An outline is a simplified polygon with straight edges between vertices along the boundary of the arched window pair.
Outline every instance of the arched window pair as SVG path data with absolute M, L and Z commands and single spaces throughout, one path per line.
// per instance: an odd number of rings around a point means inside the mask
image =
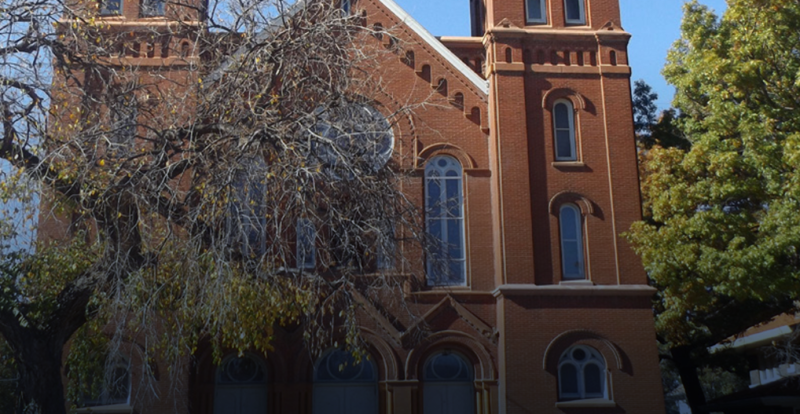
M 606 381 L 606 364 L 601 354 L 593 348 L 582 345 L 577 345 L 566 350 L 560 357 L 558 371 L 559 399 L 563 401 L 583 399 L 608 399 Z
M 347 414 L 351 413 L 378 414 L 378 395 L 377 368 L 369 358 L 357 363 L 350 352 L 335 349 L 326 353 L 317 363 L 315 367 L 313 395 L 313 414 Z M 232 355 L 224 359 L 217 372 L 214 399 L 214 414 L 267 414 L 267 376 L 266 369 L 260 359 L 248 354 L 242 356 Z
M 329 352 L 318 361 L 315 370 L 312 410 L 314 414 L 375 414 L 379 413 L 378 402 L 378 371 L 372 359 L 365 357 L 360 362 L 355 360 L 350 352 L 337 349 Z M 474 377 L 472 367 L 464 357 L 456 353 L 447 350 L 435 354 L 426 361 L 423 370 L 423 414 L 470 414 L 475 412 L 474 401 Z
M 453 286 L 466 285 L 466 261 L 464 237 L 463 178 L 463 170 L 459 161 L 450 156 L 436 156 L 427 161 L 425 172 L 425 216 L 426 230 L 430 238 L 427 262 L 427 278 L 429 286 Z
M 586 24 L 585 11 L 585 0 L 564 0 L 565 23 L 571 25 L 582 25 Z M 547 7 L 546 0 L 526 0 L 526 18 L 528 23 L 533 24 L 544 24 L 548 22 L 546 17 Z

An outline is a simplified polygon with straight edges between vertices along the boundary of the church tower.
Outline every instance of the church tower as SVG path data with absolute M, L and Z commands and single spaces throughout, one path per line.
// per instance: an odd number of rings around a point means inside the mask
M 624 407 L 626 412 L 658 412 L 663 406 L 650 300 L 652 293 L 639 260 L 621 235 L 641 216 L 627 49 L 630 34 L 622 30 L 618 0 L 472 0 L 473 36 L 481 36 L 486 52 L 485 76 L 489 84 L 489 148 L 493 178 L 495 242 L 494 246 L 497 311 L 499 375 L 499 413 L 538 412 L 576 407 Z M 593 361 L 602 362 L 602 375 L 595 375 Z

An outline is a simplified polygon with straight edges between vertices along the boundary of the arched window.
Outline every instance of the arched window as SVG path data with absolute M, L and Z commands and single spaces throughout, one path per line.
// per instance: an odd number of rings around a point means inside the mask
M 378 371 L 371 358 L 363 357 L 359 363 L 349 351 L 334 349 L 326 353 L 315 365 L 312 407 L 313 414 L 348 414 L 352 413 L 367 414 L 377 414 L 379 410 L 378 387 Z
M 433 355 L 427 360 L 423 372 L 423 379 L 424 383 L 423 394 L 424 414 L 470 414 L 475 412 L 474 401 L 474 378 L 472 367 L 464 357 L 451 351 L 444 351 Z
M 565 400 L 608 398 L 606 387 L 606 367 L 604 359 L 598 351 L 588 346 L 578 345 L 570 348 L 563 353 L 559 361 L 558 375 L 559 387 L 559 400 Z
M 528 23 L 536 23 L 534 24 L 546 23 L 546 4 L 545 0 L 526 0 L 526 15 Z
M 266 369 L 260 361 L 251 355 L 246 354 L 242 356 L 231 355 L 224 359 L 217 371 L 215 384 L 214 405 L 214 414 L 263 414 L 267 412 Z
M 332 178 L 350 180 L 360 175 L 373 173 L 384 167 L 393 154 L 394 136 L 391 125 L 382 113 L 370 105 L 349 102 L 335 107 L 317 109 L 318 120 L 311 130 L 312 153 L 311 157 L 320 161 Z
M 572 103 L 567 100 L 563 99 L 555 102 L 553 109 L 555 145 L 555 157 L 556 161 L 573 161 L 577 160 L 575 125 L 574 112 Z
M 582 224 L 582 217 L 581 212 L 577 206 L 570 204 L 565 204 L 560 208 L 559 215 L 559 222 L 561 241 L 562 269 L 562 278 L 566 280 L 584 279 L 584 256 Z
M 462 166 L 455 158 L 448 156 L 436 156 L 428 161 L 425 171 L 425 199 L 426 229 L 431 239 L 430 248 L 427 264 L 427 278 L 429 286 L 449 286 L 466 284 L 466 262 L 464 242 L 464 225 L 462 177 Z
M 584 0 L 565 0 L 565 20 L 567 24 L 571 24 L 580 25 L 586 24 L 585 13 L 585 7 Z

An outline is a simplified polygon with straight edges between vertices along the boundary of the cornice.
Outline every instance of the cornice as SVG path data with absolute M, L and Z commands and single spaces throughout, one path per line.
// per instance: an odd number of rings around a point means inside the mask
M 508 284 L 500 286 L 492 292 L 495 297 L 506 296 L 639 296 L 648 297 L 653 295 L 656 291 L 656 289 L 647 285 L 544 285 L 522 284 Z

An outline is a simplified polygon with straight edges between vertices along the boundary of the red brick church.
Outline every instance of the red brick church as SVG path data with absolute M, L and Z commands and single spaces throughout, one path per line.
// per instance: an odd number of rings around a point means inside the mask
M 621 235 L 641 216 L 627 46 L 630 36 L 622 27 L 618 0 L 470 0 L 472 37 L 433 37 L 392 0 L 352 0 L 342 4 L 349 12 L 363 14 L 366 26 L 390 28 L 403 45 L 403 57 L 383 61 L 386 94 L 376 97 L 382 108 L 439 95 L 442 103 L 415 110 L 413 123 L 397 123 L 392 134 L 409 138 L 392 150 L 412 158 L 417 179 L 410 189 L 427 207 L 426 231 L 449 244 L 446 269 L 428 265 L 419 288 L 407 292 L 407 299 L 422 317 L 420 322 L 401 327 L 364 302 L 363 328 L 370 355 L 361 363 L 337 367 L 353 358 L 341 350 L 331 350 L 311 361 L 298 333 L 278 330 L 272 354 L 227 355 L 217 367 L 210 353 L 199 353 L 179 392 L 191 414 L 391 414 L 664 413 L 664 408 L 651 305 L 653 292 L 638 259 Z M 115 0 L 104 3 L 109 25 L 145 26 L 165 10 L 161 1 Z M 172 413 L 173 403 L 139 408 L 133 388 L 90 412 Z M 157 50 L 138 57 L 144 69 L 152 57 L 170 53 Z M 410 340 L 423 322 L 429 332 L 423 341 Z M 457 201 L 446 210 L 431 208 L 444 199 Z

